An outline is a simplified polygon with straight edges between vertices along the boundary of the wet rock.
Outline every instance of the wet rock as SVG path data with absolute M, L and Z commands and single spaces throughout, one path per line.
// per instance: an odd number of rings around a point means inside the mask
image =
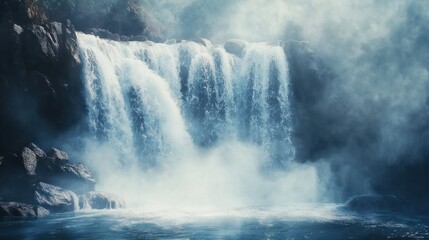
M 351 198 L 345 203 L 345 208 L 352 211 L 361 212 L 367 212 L 388 211 L 394 211 L 392 212 L 402 211 L 404 206 L 400 199 L 395 196 L 389 195 L 375 195 L 365 194 L 363 195 L 358 195 Z
M 75 125 L 85 115 L 85 103 L 82 90 L 82 82 L 80 78 L 81 66 L 77 38 L 74 27 L 68 20 L 63 23 L 55 22 L 20 26 L 12 22 L 0 22 L 0 133 L 0 152 L 16 151 L 20 147 L 35 139 L 50 138 L 48 132 L 58 135 Z M 30 127 L 37 122 L 38 127 Z
M 42 158 L 47 157 L 46 153 L 41 149 L 33 143 L 32 143 L 27 147 L 29 148 L 33 151 L 38 158 Z
M 176 42 L 176 39 L 169 39 L 165 41 L 165 44 L 171 45 L 176 44 L 177 40 Z
M 46 183 L 41 182 L 37 184 L 34 200 L 36 204 L 41 206 L 53 212 L 66 212 L 76 210 L 79 208 L 79 200 L 77 196 L 74 192 L 57 187 Z
M 44 68 L 49 64 L 55 64 L 60 59 L 58 59 L 60 44 L 60 37 L 59 37 L 62 33 L 61 23 L 51 23 L 51 24 L 42 26 L 33 24 L 25 29 L 23 35 L 23 42 L 25 49 L 27 65 L 31 67 Z
M 88 168 L 82 164 L 78 164 L 61 161 L 56 161 L 52 158 L 44 158 L 39 160 L 39 165 L 36 171 L 37 175 L 42 181 L 62 187 L 66 189 L 69 189 L 79 194 L 82 194 L 86 192 L 91 191 L 95 189 L 95 180 L 92 175 L 92 174 Z
M 206 47 L 209 47 L 213 45 L 211 43 L 210 40 L 203 38 L 197 38 L 199 39 L 194 39 L 193 41 L 202 45 Z
M 36 155 L 30 148 L 26 147 L 22 150 L 21 155 L 22 162 L 27 174 L 31 175 L 35 175 L 35 171 L 37 166 L 37 157 Z
M 242 40 L 233 39 L 228 41 L 224 43 L 224 49 L 229 53 L 233 54 L 239 57 L 241 57 L 246 46 L 247 46 L 247 42 L 246 42 Z
M 344 123 L 340 120 L 332 118 L 332 114 L 327 113 L 326 109 L 335 109 L 335 115 L 349 115 L 347 108 L 342 101 L 331 101 L 326 99 L 329 95 L 328 90 L 329 82 L 336 77 L 333 72 L 309 46 L 306 42 L 291 40 L 284 43 L 284 49 L 287 57 L 289 70 L 291 91 L 293 94 L 291 101 L 294 119 L 294 132 L 293 130 L 294 145 L 296 149 L 296 159 L 306 159 L 310 161 L 315 161 L 326 157 L 326 154 L 332 151 L 331 147 L 338 148 L 345 142 L 341 139 L 348 139 L 349 132 L 345 130 Z M 330 104 L 328 107 L 322 104 Z M 321 126 L 325 126 L 323 132 Z M 354 126 L 354 123 L 349 126 Z
M 42 207 L 29 204 L 20 203 L 14 202 L 0 202 L 0 218 L 7 217 L 43 217 L 48 215 L 49 211 L 46 209 Z
M 48 157 L 55 159 L 53 160 L 68 161 L 69 159 L 69 158 L 66 152 L 60 150 L 55 148 L 51 148 L 49 152 L 48 153 Z
M 109 193 L 97 192 L 93 191 L 83 195 L 79 196 L 79 204 L 81 209 L 113 209 L 124 208 L 127 206 L 126 205 L 123 199 L 114 194 Z
M 138 36 L 134 36 L 130 38 L 130 41 L 146 41 L 148 40 L 146 36 L 142 35 L 136 35 Z
M 110 31 L 104 29 L 96 28 L 92 28 L 85 31 L 85 33 L 95 35 L 93 36 L 98 36 L 98 37 L 111 40 L 118 41 L 122 40 L 121 36 L 118 34 L 111 33 Z
M 22 27 L 16 24 L 13 24 L 13 30 L 16 35 L 19 35 L 24 31 Z

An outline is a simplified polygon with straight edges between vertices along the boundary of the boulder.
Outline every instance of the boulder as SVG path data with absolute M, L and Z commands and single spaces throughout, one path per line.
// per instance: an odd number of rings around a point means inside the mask
M 75 210 L 79 209 L 79 200 L 76 194 L 70 190 L 66 190 L 62 188 L 51 185 L 46 183 L 41 182 L 37 184 L 34 200 L 36 204 L 41 206 L 53 212 L 66 212 Z
M 234 39 L 227 41 L 224 45 L 224 49 L 229 53 L 236 55 L 237 57 L 241 57 L 245 48 L 246 48 L 247 44 L 245 41 L 236 39 Z
M 46 209 L 42 207 L 29 204 L 20 203 L 14 202 L 0 202 L 0 218 L 7 217 L 43 217 L 48 215 L 50 212 Z
M 402 211 L 404 206 L 400 199 L 395 196 L 389 195 L 378 195 L 364 194 L 355 196 L 354 196 L 348 200 L 345 204 L 345 209 L 358 212 L 368 212 L 391 211 L 393 212 Z
M 36 154 L 30 149 L 31 148 L 25 147 L 22 151 L 20 156 L 24 167 L 27 174 L 31 175 L 35 175 L 35 171 L 37 166 L 37 158 Z
M 27 147 L 29 148 L 33 151 L 38 158 L 42 158 L 47 157 L 46 153 L 41 149 L 33 143 L 32 143 Z
M 93 28 L 86 30 L 85 33 L 100 37 L 101 38 L 117 41 L 118 41 L 122 40 L 122 37 L 118 34 L 111 33 L 110 31 L 104 29 L 96 28 Z
M 194 39 L 193 41 L 202 45 L 206 47 L 209 47 L 213 45 L 211 43 L 210 40 L 203 38 L 197 38 L 199 39 Z
M 169 39 L 164 42 L 164 43 L 168 45 L 173 45 L 177 43 L 176 39 Z
M 123 208 L 127 207 L 123 199 L 114 194 L 93 191 L 80 196 L 79 197 L 79 205 L 81 209 L 113 209 Z
M 48 153 L 48 157 L 49 157 L 57 161 L 57 160 L 62 161 L 68 161 L 69 159 L 69 158 L 66 152 L 60 150 L 55 148 L 51 148 L 49 152 Z
M 66 189 L 69 189 L 79 194 L 82 194 L 95 189 L 95 180 L 92 175 L 90 171 L 87 167 L 82 164 L 69 163 L 68 161 L 57 161 L 53 158 L 43 158 L 39 160 L 39 165 L 36 171 L 36 173 L 40 180 L 47 183 L 56 185 Z

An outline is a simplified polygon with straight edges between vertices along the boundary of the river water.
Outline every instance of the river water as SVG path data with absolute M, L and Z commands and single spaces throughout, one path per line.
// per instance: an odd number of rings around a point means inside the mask
M 0 239 L 429 239 L 429 219 L 415 216 L 406 216 L 391 214 L 378 214 L 358 215 L 343 211 L 337 205 L 331 204 L 299 205 L 282 208 L 265 208 L 220 210 L 176 211 L 159 211 L 153 212 L 149 210 L 133 209 L 102 211 L 81 211 L 63 214 L 55 214 L 35 220 L 6 220 L 0 221 Z

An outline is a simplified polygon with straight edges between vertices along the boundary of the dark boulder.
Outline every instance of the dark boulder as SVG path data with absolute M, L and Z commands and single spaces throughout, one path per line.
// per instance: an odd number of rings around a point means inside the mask
M 148 38 L 147 36 L 143 35 L 122 35 L 115 33 L 113 33 L 107 30 L 98 28 L 90 28 L 92 29 L 85 30 L 84 33 L 89 34 L 105 39 L 107 39 L 115 41 L 148 41 L 148 40 L 159 43 L 166 41 L 161 37 L 154 37 Z
M 90 170 L 82 164 L 70 162 L 67 153 L 55 148 L 51 149 L 48 155 L 34 144 L 30 144 L 29 146 L 24 148 L 19 155 L 11 154 L 5 158 L 1 158 L 0 171 L 0 196 L 8 200 L 29 202 L 27 201 L 34 191 L 34 185 L 39 182 L 44 182 L 65 188 L 80 194 L 95 190 L 95 180 Z M 10 188 L 13 183 L 14 189 Z M 20 196 L 24 197 L 16 199 Z
M 211 44 L 210 40 L 203 38 L 199 38 L 192 40 L 192 41 L 202 45 L 206 47 L 208 47 L 212 46 L 212 42 Z
M 81 209 L 112 209 L 125 208 L 126 206 L 125 201 L 121 198 L 114 194 L 109 193 L 97 192 L 94 191 L 87 193 L 84 195 L 79 196 L 79 204 Z
M 29 148 L 33 151 L 38 158 L 42 158 L 47 157 L 46 153 L 36 145 L 33 143 L 32 143 L 27 147 Z
M 7 217 L 43 217 L 49 214 L 48 210 L 42 207 L 29 204 L 20 203 L 14 202 L 0 202 L 0 218 Z
M 288 62 L 291 85 L 291 105 L 294 117 L 293 120 L 294 129 L 293 134 L 293 140 L 296 151 L 296 159 L 303 161 L 315 161 L 326 156 L 334 148 L 339 148 L 347 142 L 342 139 L 347 139 L 342 130 L 342 123 L 331 117 L 335 114 L 328 114 L 325 109 L 334 109 L 338 113 L 342 113 L 346 114 L 345 102 L 337 101 L 329 102 L 328 95 L 329 85 L 334 77 L 330 70 L 315 53 L 305 42 L 292 40 L 284 43 L 284 50 L 286 54 Z M 329 104 L 329 107 L 324 106 Z
M 39 165 L 36 171 L 38 177 L 42 181 L 59 186 L 64 188 L 69 189 L 79 194 L 82 194 L 86 192 L 91 191 L 95 189 L 95 180 L 92 175 L 92 174 L 88 168 L 82 164 L 72 163 L 62 160 L 58 161 L 58 159 L 47 157 L 49 158 L 43 158 L 39 160 Z
M 54 159 L 56 161 L 68 161 L 69 159 L 69 158 L 66 152 L 60 150 L 55 148 L 51 148 L 49 152 L 48 153 L 48 157 Z
M 35 171 L 37 166 L 37 157 L 36 155 L 30 148 L 26 147 L 22 150 L 20 158 L 27 174 L 31 175 L 35 175 Z
M 85 31 L 86 34 L 90 34 L 102 38 L 117 41 L 125 40 L 122 38 L 125 37 L 118 34 L 112 33 L 109 31 L 104 29 L 96 28 L 92 28 Z
M 234 39 L 226 42 L 225 41 L 224 48 L 228 53 L 230 53 L 236 55 L 237 57 L 241 57 L 245 48 L 247 45 L 247 43 L 246 42 L 241 40 Z
M 66 190 L 62 188 L 51 185 L 46 183 L 41 182 L 37 184 L 36 191 L 34 196 L 34 200 L 36 204 L 41 206 L 53 212 L 65 212 L 77 210 L 79 209 L 79 200 L 76 194 L 70 190 Z

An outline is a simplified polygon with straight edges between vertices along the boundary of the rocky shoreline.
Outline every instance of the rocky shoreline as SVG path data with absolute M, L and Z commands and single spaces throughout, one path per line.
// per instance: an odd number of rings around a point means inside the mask
M 96 182 L 90 170 L 85 165 L 70 160 L 67 153 L 55 148 L 51 148 L 47 153 L 34 144 L 30 144 L 17 154 L 11 153 L 6 156 L 0 158 L 0 217 L 42 217 L 52 213 L 68 212 L 83 209 L 109 209 L 124 208 L 126 205 L 123 199 L 111 193 L 97 192 L 95 189 Z

